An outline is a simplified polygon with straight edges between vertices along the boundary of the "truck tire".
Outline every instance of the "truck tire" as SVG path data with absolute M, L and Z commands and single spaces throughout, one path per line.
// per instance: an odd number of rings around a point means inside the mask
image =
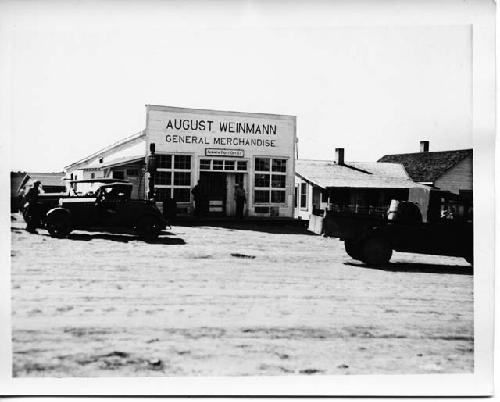
M 46 227 L 51 237 L 58 238 L 64 238 L 68 236 L 72 231 L 70 218 L 67 214 L 59 213 L 49 214 L 46 219 Z
M 390 260 L 392 255 L 392 249 L 391 245 L 389 241 L 383 237 L 376 236 L 378 237 L 370 237 L 365 240 L 362 244 L 360 248 L 361 254 L 361 260 L 365 263 L 369 265 L 383 265 L 387 264 Z
M 360 252 L 360 247 L 359 243 L 358 243 L 353 240 L 345 240 L 344 243 L 345 250 L 348 255 L 352 258 L 355 259 L 360 260 L 361 257 Z
M 135 230 L 138 236 L 147 241 L 155 240 L 159 235 L 161 231 L 161 223 L 158 219 L 153 216 L 145 216 L 140 218 L 135 227 Z

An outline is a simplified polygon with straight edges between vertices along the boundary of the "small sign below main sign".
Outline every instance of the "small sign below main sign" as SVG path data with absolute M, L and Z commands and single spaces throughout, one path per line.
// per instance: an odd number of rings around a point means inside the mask
M 234 157 L 244 157 L 244 150 L 234 149 L 212 148 L 205 148 L 205 156 L 213 156 Z

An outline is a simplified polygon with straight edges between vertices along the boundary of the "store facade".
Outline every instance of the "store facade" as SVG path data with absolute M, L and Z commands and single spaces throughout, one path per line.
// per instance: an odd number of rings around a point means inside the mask
M 179 215 L 191 215 L 194 210 L 194 200 L 191 191 L 198 183 L 204 202 L 204 213 L 208 216 L 236 216 L 235 188 L 239 185 L 246 191 L 245 215 L 259 217 L 293 217 L 294 203 L 296 116 L 255 113 L 231 112 L 212 110 L 183 108 L 155 105 L 146 105 L 146 127 L 142 132 L 123 140 L 70 165 L 65 168 L 68 183 L 73 179 L 83 179 L 105 177 L 129 179 L 129 173 L 133 173 L 134 194 L 146 199 L 149 190 L 153 190 L 158 206 L 171 197 L 175 200 Z M 155 170 L 148 169 L 147 162 L 151 156 L 151 149 L 154 149 Z M 72 188 L 79 193 L 87 190 L 85 183 L 77 183 Z
M 157 163 L 157 170 L 154 182 L 155 193 L 157 201 L 161 202 L 170 197 L 174 198 L 181 213 L 192 213 L 194 205 L 191 190 L 197 183 L 205 200 L 205 211 L 207 215 L 235 216 L 236 210 L 234 193 L 237 185 L 241 185 L 246 193 L 246 215 L 253 216 L 293 217 L 294 199 L 294 156 L 296 140 L 296 118 L 292 116 L 191 109 L 151 105 L 146 105 L 147 118 L 145 132 L 146 150 L 150 150 L 150 144 L 154 144 Z

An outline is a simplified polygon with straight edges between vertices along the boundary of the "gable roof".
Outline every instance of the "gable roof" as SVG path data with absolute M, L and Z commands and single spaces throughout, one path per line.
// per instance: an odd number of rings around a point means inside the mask
M 433 183 L 448 170 L 456 165 L 468 156 L 472 157 L 473 149 L 465 149 L 463 150 L 457 150 L 437 152 L 423 152 L 403 154 L 385 155 L 377 161 L 384 163 L 398 163 L 402 164 L 411 178 L 417 182 L 426 182 Z
M 340 188 L 376 188 L 397 189 L 418 188 L 423 186 L 410 180 L 402 165 L 389 163 L 365 162 L 348 162 L 344 165 L 340 165 L 336 164 L 331 161 L 319 160 L 310 160 L 298 159 L 296 162 L 296 174 L 300 177 L 314 185 L 323 188 L 333 187 Z
M 145 131 L 143 130 L 139 132 L 127 137 L 120 140 L 102 149 L 69 165 L 65 166 L 64 170 L 69 170 L 74 168 L 82 164 L 88 163 L 97 158 L 98 158 L 107 153 L 129 144 L 133 143 L 139 140 L 143 140 L 145 137 Z

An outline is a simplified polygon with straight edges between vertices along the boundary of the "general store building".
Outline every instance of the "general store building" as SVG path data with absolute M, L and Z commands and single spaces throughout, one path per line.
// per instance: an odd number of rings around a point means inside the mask
M 157 169 L 154 179 L 155 198 L 159 206 L 170 197 L 175 200 L 180 214 L 193 214 L 194 202 L 191 190 L 198 182 L 207 201 L 207 214 L 214 216 L 234 216 L 236 212 L 234 193 L 235 185 L 242 185 L 247 196 L 246 215 L 252 216 L 292 218 L 294 211 L 294 187 L 296 132 L 296 117 L 285 115 L 233 112 L 199 109 L 192 109 L 155 105 L 146 105 L 146 126 L 144 130 L 107 147 L 69 165 L 65 169 L 68 186 L 77 193 L 84 194 L 95 190 L 90 183 L 79 183 L 75 180 L 109 177 L 130 180 L 133 185 L 133 197 L 146 198 L 150 176 L 146 164 L 153 143 Z

